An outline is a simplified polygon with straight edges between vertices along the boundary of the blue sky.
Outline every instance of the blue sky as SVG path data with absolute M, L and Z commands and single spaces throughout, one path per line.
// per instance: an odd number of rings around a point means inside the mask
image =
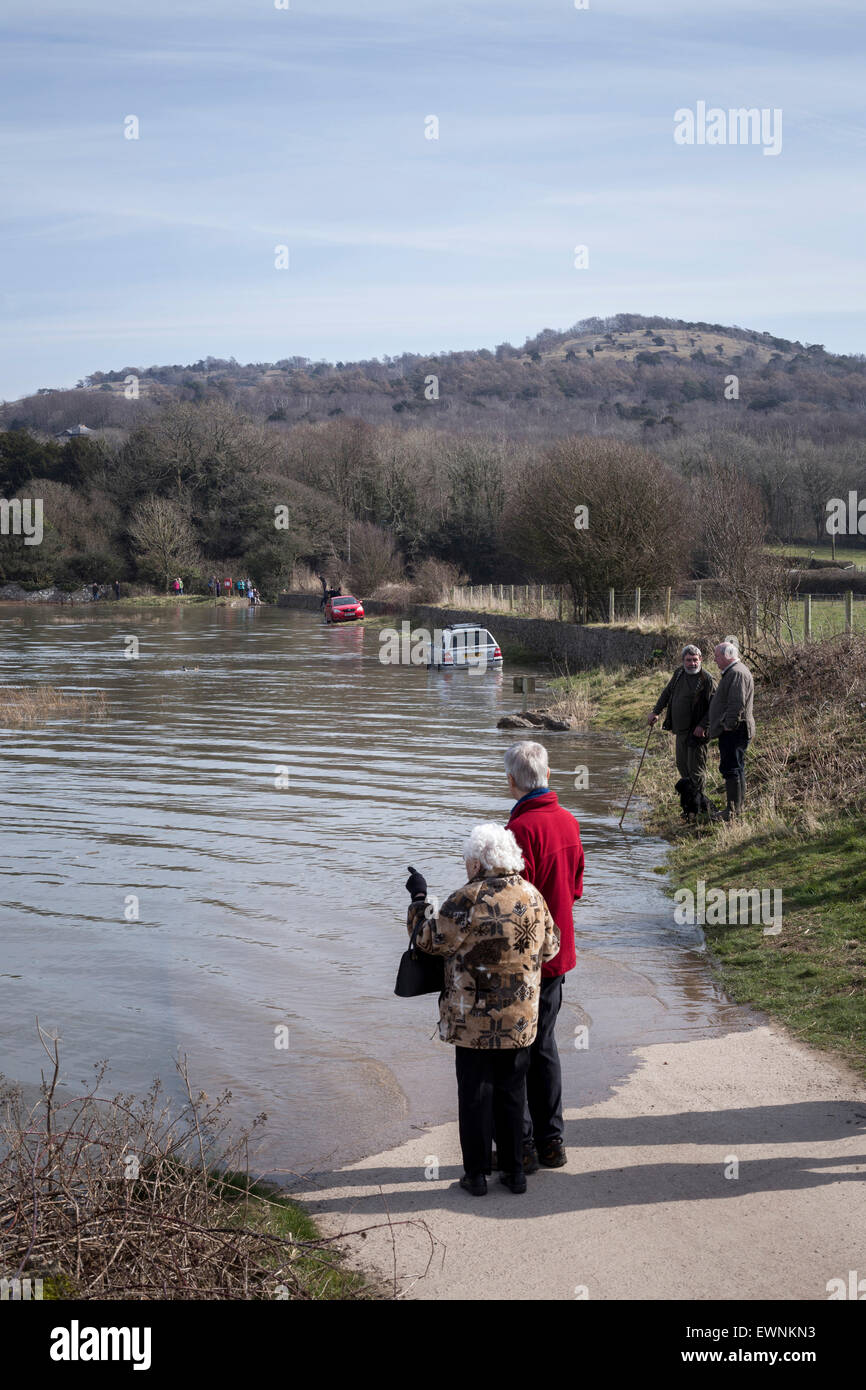
M 628 311 L 739 324 L 848 352 L 866 352 L 864 268 L 862 0 L 590 0 L 586 11 L 569 0 L 351 0 L 294 0 L 282 11 L 270 0 L 155 0 L 129 7 L 112 0 L 4 0 L 0 224 L 2 228 L 0 398 L 13 399 L 42 385 L 67 386 L 93 370 L 192 361 L 208 355 L 258 361 L 300 355 L 334 360 L 521 342 L 544 327 L 562 328 L 587 315 Z M 782 108 L 783 147 L 777 158 L 754 146 L 677 146 L 673 112 L 701 101 L 721 107 Z M 289 246 L 289 270 L 274 269 L 274 247 Z M 589 269 L 574 269 L 574 246 L 589 247 Z M 140 139 L 124 139 L 124 118 L 138 116 Z M 439 119 L 439 140 L 425 140 L 425 117 Z

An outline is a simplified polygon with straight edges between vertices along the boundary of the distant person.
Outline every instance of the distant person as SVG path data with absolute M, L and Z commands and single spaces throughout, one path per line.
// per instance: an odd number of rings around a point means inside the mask
M 563 1167 L 567 1160 L 564 1144 L 561 1068 L 554 1030 L 562 1003 L 565 974 L 576 966 L 573 906 L 583 893 L 584 854 L 577 819 L 559 803 L 556 794 L 549 789 L 548 755 L 542 744 L 525 739 L 509 747 L 504 758 L 510 793 L 517 798 L 507 825 L 520 847 L 524 861 L 523 876 L 541 892 L 559 931 L 560 947 L 557 955 L 543 964 L 537 1032 L 531 1050 L 527 1082 L 527 1103 L 524 1130 L 524 1172 L 533 1173 L 541 1166 L 552 1168 Z
M 237 581 L 237 591 L 239 596 L 243 597 L 245 592 L 245 581 L 241 579 Z
M 221 582 L 217 577 L 215 580 L 215 594 L 218 598 L 221 594 Z
M 209 578 L 207 586 L 209 595 L 213 596 L 215 591 L 215 584 L 214 577 Z
M 751 672 L 742 661 L 736 643 L 730 638 L 714 647 L 714 658 L 722 675 L 709 707 L 707 737 L 711 740 L 719 738 L 719 771 L 725 782 L 727 805 L 722 817 L 726 822 L 742 815 L 746 789 L 745 756 L 749 743 L 756 733 L 753 712 L 754 682 Z
M 99 598 L 99 587 L 97 583 L 93 583 L 91 587 L 92 587 L 92 601 L 97 601 Z
M 318 577 L 322 587 L 322 595 L 320 604 L 320 608 L 323 610 L 328 600 L 329 594 L 327 579 L 321 574 Z
M 183 596 L 184 588 L 183 581 L 182 577 L 178 577 L 178 591 L 179 595 Z
M 514 836 L 497 824 L 482 824 L 473 829 L 463 848 L 467 881 L 432 914 L 427 903 L 427 880 L 413 868 L 405 885 L 411 897 L 407 923 L 410 935 L 418 925 L 417 948 L 445 958 L 443 990 L 439 998 L 441 1040 L 455 1045 L 459 1130 L 464 1172 L 459 1185 L 475 1197 L 487 1192 L 486 1175 L 492 1171 L 492 1140 L 496 1139 L 501 1181 L 515 1193 L 526 1192 L 523 1159 L 525 1081 L 538 1019 L 542 964 L 551 961 L 559 950 L 559 932 L 540 892 L 522 877 L 523 859 Z
M 679 794 L 683 818 L 694 820 L 698 814 L 709 814 L 709 804 L 706 797 L 706 774 L 708 749 L 705 725 L 711 698 L 715 689 L 715 683 L 710 673 L 702 669 L 702 653 L 696 645 L 688 644 L 682 648 L 680 665 L 667 683 L 648 717 L 649 726 L 655 725 L 663 710 L 668 709 L 661 728 L 674 733 L 676 766 L 679 778 L 675 788 Z
M 120 582 L 116 579 L 113 584 L 115 599 L 119 601 L 120 595 Z

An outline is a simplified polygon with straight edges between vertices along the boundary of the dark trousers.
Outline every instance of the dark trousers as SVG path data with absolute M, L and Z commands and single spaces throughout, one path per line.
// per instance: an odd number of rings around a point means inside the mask
M 542 978 L 540 993 L 538 1027 L 535 1039 L 529 1049 L 529 1067 L 527 1079 L 527 1107 L 524 1119 L 524 1139 L 542 1147 L 554 1139 L 564 1140 L 562 1105 L 561 1065 L 555 1038 L 555 1026 L 562 1002 L 564 975 Z
M 745 755 L 749 740 L 746 723 L 741 723 L 732 731 L 721 731 L 718 737 L 720 759 L 719 766 L 720 774 L 725 780 L 739 778 L 744 794 L 746 781 L 745 772 Z
M 491 1147 L 495 1135 L 499 1166 L 503 1172 L 523 1172 L 523 1129 L 529 1048 L 476 1049 L 459 1045 L 455 1047 L 458 1094 L 459 1133 L 465 1172 L 471 1176 L 491 1172 Z
M 695 740 L 690 731 L 675 733 L 675 746 L 676 766 L 681 778 L 688 780 L 692 786 L 695 799 L 705 796 L 706 786 L 707 744 L 705 740 Z

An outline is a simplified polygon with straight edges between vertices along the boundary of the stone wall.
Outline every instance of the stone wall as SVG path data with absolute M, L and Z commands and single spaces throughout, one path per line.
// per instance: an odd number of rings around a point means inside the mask
M 402 620 L 408 620 L 414 628 L 422 627 L 432 631 L 454 623 L 469 622 L 488 627 L 501 645 L 513 644 L 534 655 L 554 662 L 570 672 L 596 666 L 635 665 L 678 658 L 682 642 L 682 636 L 627 627 L 583 626 L 549 619 L 518 617 L 507 614 L 460 610 L 416 604 L 404 609 L 392 604 L 369 601 L 363 606 L 371 616 L 393 614 L 397 628 Z M 318 611 L 321 597 L 314 594 L 283 593 L 278 597 L 279 606 Z

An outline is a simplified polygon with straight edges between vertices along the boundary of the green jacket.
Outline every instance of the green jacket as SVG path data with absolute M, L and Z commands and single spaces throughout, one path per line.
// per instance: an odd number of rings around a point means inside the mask
M 704 722 L 715 687 L 714 681 L 709 672 L 701 669 L 693 698 L 689 732 Z M 671 731 L 672 727 L 671 714 L 671 703 L 674 689 L 680 677 L 684 674 L 685 668 L 681 665 L 673 674 L 652 710 L 657 716 L 667 706 L 667 712 L 661 728 Z

